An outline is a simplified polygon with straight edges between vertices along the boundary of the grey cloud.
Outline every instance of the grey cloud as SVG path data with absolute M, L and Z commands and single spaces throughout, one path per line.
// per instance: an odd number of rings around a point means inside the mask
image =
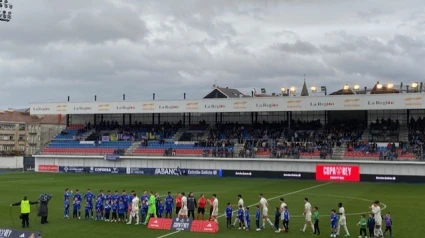
M 298 40 L 294 43 L 281 43 L 271 47 L 278 49 L 283 52 L 295 54 L 309 55 L 317 53 L 319 50 L 316 46 L 308 42 L 305 42 Z
M 384 14 L 384 12 L 382 9 L 378 8 L 373 8 L 371 9 L 370 9 L 363 11 L 356 12 L 354 15 L 354 18 L 363 21 L 373 23 L 380 23 L 380 21 L 375 18 Z
M 93 43 L 101 42 L 106 40 L 129 39 L 134 41 L 141 40 L 148 33 L 144 23 L 136 12 L 114 7 L 105 1 L 74 1 L 49 1 L 48 5 L 36 3 L 32 4 L 24 4 L 15 7 L 15 11 L 14 18 L 21 18 L 14 20 L 9 24 L 4 24 L 5 30 L 8 33 L 1 36 L 3 41 L 11 41 L 21 44 L 29 44 L 34 45 L 43 44 L 54 41 L 67 41 L 72 42 L 87 41 Z M 94 2 L 99 4 L 94 6 Z M 58 2 L 64 3 L 59 5 Z
M 15 0 L 14 19 L 8 24 L 0 23 L 2 34 L 0 38 L 0 84 L 0 108 L 27 106 L 29 102 L 65 100 L 69 94 L 73 101 L 93 100 L 93 95 L 98 95 L 98 100 L 120 100 L 124 92 L 129 100 L 149 100 L 154 92 L 158 99 L 181 98 L 184 92 L 191 98 L 200 98 L 210 90 L 212 84 L 217 81 L 219 85 L 239 88 L 247 94 L 253 88 L 267 87 L 268 92 L 279 91 L 282 86 L 292 86 L 301 87 L 303 75 L 307 74 L 308 85 L 328 86 L 329 91 L 338 90 L 348 81 L 370 86 L 371 82 L 379 80 L 396 83 L 416 80 L 425 74 L 423 67 L 425 52 L 425 40 L 421 26 L 423 19 L 417 9 L 419 1 L 407 0 L 402 3 L 383 1 L 330 1 L 319 4 L 309 1 L 241 1 L 225 0 L 207 1 L 189 0 L 179 1 L 171 0 L 157 1 L 121 0 L 67 1 L 63 0 L 30 2 Z M 367 19 L 386 23 L 374 24 Z

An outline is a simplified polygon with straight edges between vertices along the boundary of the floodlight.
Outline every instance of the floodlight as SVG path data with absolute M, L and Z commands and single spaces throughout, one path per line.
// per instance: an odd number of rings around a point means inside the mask
M 388 90 L 389 89 L 393 89 L 394 85 L 390 83 L 387 85 Z
M 356 91 L 358 91 L 360 88 L 360 86 L 358 85 L 354 85 L 353 89 Z
M 377 84 L 377 89 L 382 89 L 383 85 L 381 84 Z
M 0 21 L 7 22 L 9 22 L 12 18 L 12 11 L 9 10 L 13 9 L 13 5 L 7 0 L 0 0 Z
M 349 88 L 350 88 L 348 84 L 346 84 L 343 86 L 343 90 L 349 90 Z

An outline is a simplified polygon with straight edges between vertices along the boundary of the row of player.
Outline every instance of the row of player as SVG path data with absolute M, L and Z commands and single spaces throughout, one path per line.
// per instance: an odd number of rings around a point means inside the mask
M 214 193 L 208 201 L 202 193 L 198 200 L 196 200 L 192 191 L 187 198 L 184 193 L 178 193 L 174 199 L 171 195 L 171 192 L 162 200 L 157 192 L 151 192 L 149 196 L 146 190 L 139 199 L 133 190 L 129 195 L 124 189 L 120 195 L 116 189 L 115 194 L 112 194 L 109 190 L 106 195 L 102 189 L 96 197 L 89 189 L 83 197 L 78 190 L 74 194 L 66 188 L 64 196 L 65 202 L 64 218 L 69 218 L 69 198 L 73 195 L 73 217 L 76 219 L 81 217 L 81 203 L 83 198 L 86 202 L 85 213 L 85 219 L 93 219 L 109 221 L 128 221 L 130 225 L 132 219 L 136 219 L 136 225 L 141 224 L 147 225 L 150 217 L 160 217 L 171 218 L 174 208 L 178 217 L 195 219 L 195 208 L 199 209 L 198 210 L 196 219 L 200 219 L 204 220 L 205 209 L 208 203 L 210 209 L 210 215 L 208 219 L 217 222 L 218 214 L 218 199 Z M 280 199 L 281 206 L 275 209 L 275 222 L 273 225 L 268 216 L 268 210 L 269 204 L 263 194 L 259 194 L 260 201 L 257 206 L 256 217 L 257 232 L 265 228 L 266 222 L 277 232 L 289 232 L 289 210 L 283 198 Z M 227 219 L 227 228 L 231 228 L 238 224 L 240 229 L 250 230 L 250 218 L 249 207 L 245 207 L 242 195 L 238 195 L 237 215 L 232 225 L 233 211 L 232 203 L 228 203 L 224 214 Z M 305 223 L 302 232 L 305 232 L 308 225 L 311 225 L 314 234 L 320 234 L 318 207 L 315 207 L 313 213 L 311 203 L 305 197 L 303 217 L 305 215 Z M 331 216 L 331 237 L 336 237 L 340 232 L 340 227 L 343 226 L 347 236 L 350 236 L 346 223 L 345 209 L 340 202 L 338 212 L 333 210 Z M 375 225 L 375 230 L 368 226 L 371 237 L 382 237 L 383 233 L 381 229 L 382 222 L 381 211 L 379 205 L 379 201 L 375 201 L 370 208 Z M 367 237 L 365 217 L 363 216 L 359 223 L 360 227 L 360 235 Z M 388 214 L 385 219 L 388 230 L 392 236 L 391 224 L 392 224 L 391 218 Z M 93 205 L 94 196 L 96 199 L 96 218 L 94 218 Z M 143 223 L 139 222 L 139 209 L 140 212 Z M 279 218 L 282 222 L 283 228 L 279 228 Z M 262 217 L 262 224 L 260 227 L 260 220 Z
M 139 219 L 139 209 L 141 205 L 140 212 L 144 224 L 148 222 L 150 216 L 159 217 L 172 218 L 172 214 L 175 208 L 177 216 L 182 210 L 182 214 L 187 213 L 195 220 L 195 208 L 199 209 L 197 219 L 204 219 L 205 210 L 208 203 L 210 207 L 210 220 L 212 217 L 215 198 L 214 196 L 207 200 L 203 194 L 197 201 L 191 192 L 187 198 L 184 193 L 178 193 L 174 199 L 170 193 L 162 200 L 157 192 L 150 192 L 144 191 L 140 199 L 133 190 L 129 195 L 124 189 L 120 195 L 116 189 L 115 194 L 108 190 L 106 194 L 100 189 L 99 195 L 94 195 L 89 188 L 83 196 L 77 188 L 75 195 L 72 190 L 65 189 L 64 198 L 64 217 L 69 219 L 70 207 L 72 203 L 73 209 L 73 219 L 81 219 L 81 211 L 82 201 L 85 200 L 85 210 L 84 219 L 93 219 L 109 221 L 124 221 L 131 220 L 132 216 L 137 220 L 136 224 L 140 224 Z M 92 205 L 95 200 L 95 206 Z M 70 200 L 72 196 L 72 202 Z

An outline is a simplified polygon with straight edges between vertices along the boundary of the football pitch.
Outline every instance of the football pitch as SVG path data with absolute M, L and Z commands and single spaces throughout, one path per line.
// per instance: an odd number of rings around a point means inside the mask
M 319 206 L 320 218 L 320 226 L 323 237 L 329 237 L 330 227 L 329 217 L 331 209 L 337 209 L 338 202 L 343 202 L 347 215 L 347 224 L 352 237 L 358 237 L 358 227 L 356 226 L 361 214 L 366 214 L 370 205 L 375 200 L 381 201 L 382 215 L 391 211 L 393 222 L 394 237 L 422 237 L 424 229 L 420 218 L 425 212 L 423 185 L 362 183 L 328 183 L 308 181 L 250 179 L 211 178 L 197 177 L 172 177 L 117 175 L 66 174 L 9 173 L 0 175 L 0 188 L 2 195 L 0 211 L 1 216 L 0 228 L 8 228 L 21 229 L 19 217 L 20 207 L 12 207 L 8 205 L 19 201 L 26 195 L 31 200 L 37 200 L 39 194 L 44 192 L 53 194 L 53 198 L 49 204 L 49 224 L 41 225 L 39 217 L 36 217 L 36 206 L 32 206 L 32 211 L 30 217 L 30 230 L 41 232 L 44 238 L 78 238 L 129 237 L 142 236 L 151 238 L 240 237 L 286 237 L 290 238 L 301 237 L 312 237 L 310 227 L 305 234 L 299 231 L 304 222 L 302 215 L 304 207 L 303 199 L 307 196 L 313 206 Z M 96 196 L 100 189 L 114 191 L 135 190 L 139 196 L 143 190 L 152 190 L 164 195 L 170 190 L 175 195 L 178 191 L 193 192 L 197 198 L 202 192 L 208 197 L 213 193 L 217 194 L 221 216 L 219 220 L 220 224 L 220 231 L 216 234 L 210 234 L 149 230 L 144 226 L 127 225 L 123 223 L 108 223 L 103 221 L 63 219 L 63 195 L 65 187 L 74 190 L 79 189 L 83 194 L 89 187 Z M 277 234 L 267 226 L 266 230 L 255 232 L 255 204 L 259 202 L 258 193 L 263 193 L 268 200 L 270 205 L 269 212 L 270 218 L 274 223 L 274 208 L 279 206 L 279 198 L 283 197 L 288 205 L 291 218 L 289 224 L 290 232 Z M 242 194 L 246 205 L 250 205 L 251 223 L 252 230 L 248 232 L 236 229 L 227 230 L 223 214 L 227 203 L 237 204 L 237 194 Z M 345 234 L 342 228 L 341 237 Z M 72 206 L 70 210 L 72 216 Z

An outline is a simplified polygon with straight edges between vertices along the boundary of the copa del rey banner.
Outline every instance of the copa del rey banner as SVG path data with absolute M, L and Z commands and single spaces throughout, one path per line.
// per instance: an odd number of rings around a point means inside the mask
M 160 230 L 179 231 L 197 232 L 202 233 L 218 233 L 218 227 L 217 223 L 211 221 L 191 220 L 193 219 L 177 218 L 177 217 L 172 219 L 158 218 L 152 218 L 149 220 L 148 229 Z
M 79 114 L 114 114 L 173 113 L 182 113 L 197 112 L 201 113 L 216 112 L 233 112 L 290 111 L 353 110 L 378 110 L 411 109 L 425 109 L 425 96 L 417 93 L 407 94 L 364 95 L 345 95 L 323 96 L 295 97 L 242 98 L 230 99 L 204 99 L 200 100 L 146 101 L 141 101 L 131 102 L 127 101 L 117 102 L 89 102 L 75 103 L 71 102 L 57 103 L 38 103 L 30 104 L 30 114 L 35 115 Z
M 342 165 L 322 164 L 318 164 L 320 165 L 316 165 L 316 180 L 321 181 L 340 181 L 359 182 L 360 180 L 360 167 L 357 165 Z

